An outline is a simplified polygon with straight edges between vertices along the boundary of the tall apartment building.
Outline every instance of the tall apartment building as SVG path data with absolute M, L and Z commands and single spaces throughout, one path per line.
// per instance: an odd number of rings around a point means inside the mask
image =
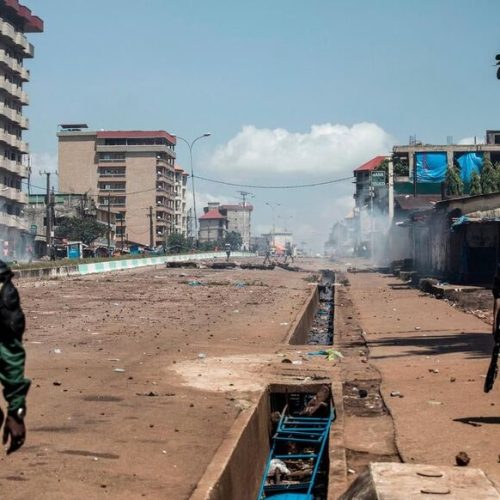
M 175 194 L 174 217 L 174 232 L 181 234 L 187 238 L 187 213 L 186 209 L 187 191 L 187 179 L 189 176 L 180 166 L 176 165 L 175 168 Z
M 23 115 L 23 107 L 29 103 L 28 96 L 24 90 L 23 85 L 30 80 L 30 74 L 23 64 L 23 60 L 34 56 L 34 46 L 28 42 L 25 33 L 43 33 L 43 21 L 16 0 L 0 0 L 0 240 L 2 257 L 20 257 L 29 243 L 29 228 L 23 218 L 23 208 L 27 201 L 27 195 L 21 191 L 22 179 L 28 177 L 28 144 L 22 140 L 23 131 L 29 129 L 29 122 Z
M 169 234 L 174 231 L 175 199 L 175 152 L 176 138 L 165 131 L 88 131 L 86 125 L 62 125 L 58 135 L 59 146 L 58 150 L 59 190 L 66 193 L 84 193 L 95 198 L 99 207 L 111 205 L 111 210 L 117 213 L 116 239 L 121 242 L 122 234 L 126 243 L 159 246 L 164 245 Z

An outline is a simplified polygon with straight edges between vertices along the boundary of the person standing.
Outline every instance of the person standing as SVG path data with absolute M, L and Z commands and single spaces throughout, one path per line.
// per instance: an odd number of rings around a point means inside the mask
M 25 443 L 26 431 L 24 420 L 26 413 L 26 396 L 30 387 L 31 381 L 24 376 L 25 364 L 25 351 L 21 340 L 25 329 L 25 317 L 21 308 L 19 294 L 12 281 L 13 273 L 6 263 L 0 260 L 0 382 L 3 387 L 3 394 L 8 406 L 6 419 L 0 407 L 0 429 L 3 423 L 3 436 L 2 441 L 4 445 L 8 444 L 7 455 L 17 450 Z
M 226 258 L 227 256 L 226 261 L 229 261 L 230 256 L 231 252 L 231 245 L 228 243 L 226 243 L 225 246 Z

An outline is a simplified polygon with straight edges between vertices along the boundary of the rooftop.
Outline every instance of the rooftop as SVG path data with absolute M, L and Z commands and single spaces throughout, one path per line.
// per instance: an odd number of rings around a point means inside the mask
M 377 156 L 355 169 L 354 172 L 358 172 L 371 171 L 375 170 L 387 157 L 388 156 Z
M 0 8 L 4 17 L 11 18 L 21 25 L 25 33 L 38 33 L 43 32 L 44 28 L 43 20 L 37 16 L 33 15 L 30 9 L 19 3 L 19 0 L 2 0 Z
M 98 131 L 96 134 L 98 139 L 128 139 L 130 138 L 135 139 L 139 138 L 144 139 L 160 138 L 164 138 L 172 144 L 176 144 L 176 137 L 163 130 L 151 131 L 132 130 L 130 131 Z
M 226 217 L 220 213 L 218 209 L 213 209 L 208 211 L 205 214 L 200 217 L 199 216 L 199 220 L 215 220 L 220 219 L 225 221 Z

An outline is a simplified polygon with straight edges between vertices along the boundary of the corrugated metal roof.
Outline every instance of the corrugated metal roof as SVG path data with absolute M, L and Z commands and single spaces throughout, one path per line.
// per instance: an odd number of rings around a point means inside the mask
M 387 158 L 389 157 L 386 156 L 377 156 L 372 159 L 354 170 L 354 172 L 370 171 L 374 170 Z

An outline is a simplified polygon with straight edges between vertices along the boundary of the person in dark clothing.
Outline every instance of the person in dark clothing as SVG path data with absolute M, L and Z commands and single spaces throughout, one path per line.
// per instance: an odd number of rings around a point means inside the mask
M 231 246 L 228 242 L 227 244 L 225 244 L 226 259 L 226 261 L 229 261 L 230 256 L 231 252 Z
M 25 328 L 25 317 L 21 308 L 19 294 L 12 282 L 13 272 L 4 262 L 0 260 L 0 382 L 3 387 L 3 394 L 8 406 L 6 419 L 0 408 L 0 429 L 3 423 L 3 445 L 8 444 L 7 455 L 19 449 L 25 443 L 26 431 L 24 420 L 26 409 L 26 398 L 31 382 L 24 376 L 25 360 L 25 351 L 22 344 L 22 338 Z

